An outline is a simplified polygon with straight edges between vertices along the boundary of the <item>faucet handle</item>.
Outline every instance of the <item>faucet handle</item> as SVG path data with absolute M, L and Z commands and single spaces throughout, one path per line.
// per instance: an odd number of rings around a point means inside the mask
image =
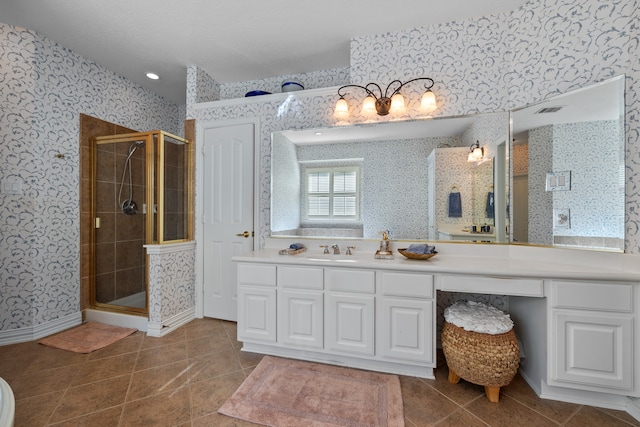
M 348 255 L 352 255 L 352 249 L 354 249 L 357 247 L 353 246 L 347 246 L 347 248 L 345 254 Z
M 323 254 L 328 254 L 330 253 L 328 248 L 330 247 L 327 245 L 319 245 L 320 248 L 324 248 Z

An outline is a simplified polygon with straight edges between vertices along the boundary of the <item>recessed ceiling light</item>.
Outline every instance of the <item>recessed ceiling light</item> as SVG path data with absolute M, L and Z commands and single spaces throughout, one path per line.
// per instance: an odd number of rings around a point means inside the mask
M 317 136 L 321 136 L 323 133 L 319 131 L 316 131 L 315 134 Z
M 157 74 L 149 72 L 145 75 L 150 79 L 154 80 L 158 80 L 160 78 Z

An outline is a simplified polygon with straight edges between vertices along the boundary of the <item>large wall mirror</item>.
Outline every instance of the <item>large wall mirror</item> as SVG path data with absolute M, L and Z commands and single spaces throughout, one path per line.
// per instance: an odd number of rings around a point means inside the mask
M 598 84 L 558 96 L 512 112 L 513 145 L 512 150 L 511 234 L 513 242 L 615 251 L 624 251 L 625 183 L 624 76 L 619 76 Z
M 506 200 L 504 186 L 496 189 L 494 180 L 495 162 L 506 163 L 504 149 L 501 158 L 496 159 L 496 155 L 509 139 L 508 112 L 456 117 L 276 132 L 272 136 L 271 179 L 271 236 L 295 236 L 378 239 L 383 230 L 389 230 L 393 239 L 423 239 L 436 240 L 445 236 L 456 240 L 501 241 L 500 233 L 495 234 L 496 224 L 505 224 L 506 206 L 494 206 L 495 200 Z M 482 157 L 469 162 L 470 146 L 477 142 L 482 147 Z M 472 233 L 472 225 L 477 225 L 477 233 Z

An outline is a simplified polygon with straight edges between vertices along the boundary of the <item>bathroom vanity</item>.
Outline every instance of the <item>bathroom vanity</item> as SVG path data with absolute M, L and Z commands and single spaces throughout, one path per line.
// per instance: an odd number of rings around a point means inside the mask
M 437 256 L 427 261 L 408 260 L 397 253 L 392 260 L 374 260 L 372 249 L 360 247 L 353 256 L 325 254 L 316 249 L 292 256 L 280 256 L 277 249 L 270 248 L 234 257 L 238 270 L 238 337 L 247 351 L 433 379 L 436 364 L 437 310 L 438 291 L 502 295 L 508 296 L 508 305 L 522 348 L 521 375 L 541 397 L 626 408 L 628 397 L 640 395 L 640 369 L 633 357 L 640 353 L 640 272 L 630 255 L 510 245 L 485 245 L 439 242 Z
M 463 227 L 459 225 L 451 225 L 445 224 L 439 226 L 438 233 L 438 240 L 447 241 L 445 240 L 464 241 L 487 242 L 496 242 L 495 231 L 485 232 L 474 232 L 469 229 L 471 227 Z M 492 226 L 491 230 L 495 230 Z

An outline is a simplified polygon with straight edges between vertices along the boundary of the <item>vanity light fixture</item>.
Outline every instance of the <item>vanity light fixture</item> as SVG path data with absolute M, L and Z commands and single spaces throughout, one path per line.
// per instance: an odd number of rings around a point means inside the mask
M 479 146 L 479 141 L 477 141 L 477 142 L 471 145 L 467 160 L 469 162 L 477 162 L 482 160 L 483 158 L 484 152 L 483 148 Z
M 353 87 L 363 89 L 367 95 L 363 102 L 362 112 L 366 115 L 372 114 L 374 112 L 381 116 L 387 115 L 390 113 L 400 113 L 404 111 L 405 107 L 405 102 L 400 90 L 406 85 L 412 82 L 420 80 L 424 80 L 428 81 L 425 85 L 426 90 L 422 97 L 420 110 L 424 112 L 430 112 L 436 109 L 436 100 L 435 95 L 431 90 L 434 84 L 433 79 L 424 77 L 412 79 L 404 83 L 399 80 L 395 80 L 390 83 L 383 92 L 382 88 L 377 84 L 372 82 L 364 86 L 351 84 L 343 86 L 338 89 L 339 100 L 337 101 L 334 113 L 336 117 L 343 118 L 349 115 L 348 106 L 343 89 Z M 395 89 L 391 90 L 393 86 Z

